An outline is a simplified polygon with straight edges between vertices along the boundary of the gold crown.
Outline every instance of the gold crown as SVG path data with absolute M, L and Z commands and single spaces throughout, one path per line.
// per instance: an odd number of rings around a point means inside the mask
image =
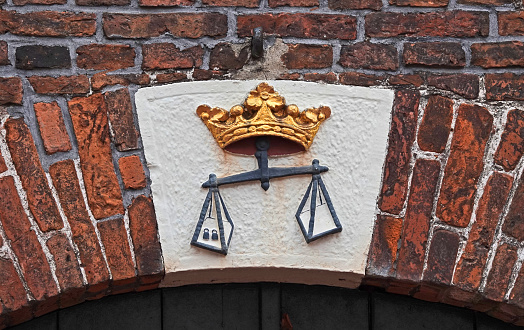
M 284 98 L 274 91 L 273 87 L 264 82 L 260 84 L 251 92 L 242 105 L 235 105 L 228 111 L 218 107 L 211 108 L 207 105 L 201 105 L 197 108 L 196 112 L 206 125 L 221 148 L 225 147 L 237 141 L 254 136 L 275 136 L 284 138 L 301 144 L 305 149 L 309 148 L 322 122 L 330 117 L 331 111 L 329 107 L 323 106 L 316 108 L 310 108 L 300 112 L 296 105 L 286 105 Z

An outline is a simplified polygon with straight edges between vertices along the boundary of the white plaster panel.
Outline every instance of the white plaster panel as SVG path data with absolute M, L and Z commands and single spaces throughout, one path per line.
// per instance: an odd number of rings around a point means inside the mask
M 374 221 L 376 200 L 379 192 L 394 92 L 389 90 L 286 81 L 268 81 L 286 100 L 286 104 L 297 104 L 301 110 L 322 105 L 331 106 L 332 116 L 322 124 L 309 150 L 298 154 L 269 158 L 269 166 L 308 166 L 315 157 L 331 170 L 321 174 L 343 228 L 342 232 L 322 238 L 309 244 L 305 242 L 295 217 L 298 206 L 311 180 L 310 175 L 273 179 L 267 192 L 260 187 L 260 182 L 221 186 L 220 191 L 235 226 L 230 248 L 226 256 L 189 245 L 207 192 L 199 186 L 213 173 L 220 177 L 257 169 L 256 157 L 228 153 L 220 148 L 195 111 L 199 105 L 206 104 L 227 109 L 243 102 L 249 92 L 262 81 L 207 81 L 182 83 L 140 89 L 135 96 L 141 134 L 152 183 L 152 191 L 155 204 L 166 271 L 163 286 L 174 286 L 197 283 L 261 281 L 276 281 L 334 285 L 350 287 L 357 286 L 364 272 Z

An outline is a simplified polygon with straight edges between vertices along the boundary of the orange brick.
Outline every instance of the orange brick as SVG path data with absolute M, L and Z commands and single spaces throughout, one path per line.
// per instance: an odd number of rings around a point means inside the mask
M 146 187 L 146 179 L 142 163 L 138 156 L 127 156 L 119 159 L 119 166 L 125 188 L 128 189 L 140 189 Z
M 45 150 L 49 155 L 60 151 L 63 152 L 68 151 L 72 149 L 70 141 L 66 129 L 60 108 L 57 102 L 50 103 L 38 103 L 34 104 L 34 108 Z

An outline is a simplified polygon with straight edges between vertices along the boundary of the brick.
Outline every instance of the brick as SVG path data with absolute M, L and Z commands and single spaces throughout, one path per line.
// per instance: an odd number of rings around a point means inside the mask
M 471 45 L 471 49 L 472 55 L 471 64 L 485 68 L 514 67 L 520 67 L 524 66 L 524 43 L 517 41 L 509 41 L 511 42 L 491 43 L 478 43 Z
M 199 46 L 192 47 L 184 50 L 179 50 L 174 44 L 168 43 L 158 43 L 156 44 L 148 44 L 142 45 L 143 60 L 142 65 L 142 69 L 146 70 L 169 69 L 180 69 L 198 67 L 202 64 L 202 58 L 205 51 Z
M 148 6 L 152 7 L 163 6 L 169 7 L 167 6 L 190 6 L 194 4 L 194 0 L 139 0 L 139 5 L 142 6 Z
M 453 282 L 459 288 L 469 291 L 476 291 L 479 287 L 482 279 L 482 275 L 488 256 L 498 222 L 510 190 L 512 183 L 512 178 L 504 174 L 495 172 L 489 179 L 484 189 L 484 193 L 480 199 L 476 215 L 476 220 L 471 229 L 465 249 L 457 265 Z
M 383 183 L 378 203 L 380 210 L 394 214 L 399 214 L 403 207 L 406 197 L 408 182 L 409 168 L 409 164 L 411 160 L 411 148 L 415 138 L 417 120 L 420 95 L 418 91 L 402 90 L 397 90 L 395 94 L 392 117 L 391 126 L 388 139 L 388 149 L 384 168 Z
M 2 222 L 4 231 L 8 239 L 15 241 L 19 239 L 22 235 L 30 230 L 30 223 L 20 201 L 14 182 L 13 176 L 9 176 L 0 178 L 0 219 Z
M 38 76 L 34 76 L 28 77 L 28 79 L 36 93 L 45 94 L 86 94 L 90 92 L 89 85 L 89 80 L 87 76 L 83 75 L 79 75 L 77 76 L 64 76 L 56 77 Z
M 7 42 L 3 41 L 0 41 L 0 65 L 10 65 L 10 61 L 8 57 L 8 46 Z
M 62 4 L 66 4 L 67 2 L 67 0 L 13 0 L 13 4 L 19 6 L 21 6 L 29 4 L 43 5 Z
M 330 9 L 338 10 L 357 9 L 367 9 L 380 10 L 382 7 L 382 1 L 378 0 L 329 0 L 328 5 Z
M 336 74 L 332 72 L 330 72 L 326 74 L 316 73 L 305 73 L 304 76 L 304 80 L 307 81 L 319 82 L 334 83 L 338 80 L 338 78 Z
M 508 73 L 494 74 L 486 74 L 485 76 L 486 98 L 489 100 L 524 100 L 524 75 L 519 75 L 512 73 L 506 72 Z
M 433 197 L 436 191 L 441 166 L 440 162 L 431 160 L 418 159 L 415 164 L 411 186 L 411 191 L 408 201 L 407 208 L 402 231 L 402 237 L 399 252 L 396 277 L 399 279 L 405 279 L 413 281 L 420 281 L 424 264 L 427 243 L 433 206 Z
M 106 283 L 109 279 L 109 275 L 93 225 L 89 217 L 80 187 L 74 164 L 72 160 L 65 160 L 56 163 L 50 166 L 49 171 L 58 194 L 62 207 L 70 225 L 73 236 L 73 240 L 79 251 L 79 256 L 86 274 L 87 281 L 90 286 L 96 285 L 100 283 Z
M 71 60 L 68 47 L 59 46 L 27 45 L 29 46 L 23 46 L 17 47 L 15 55 L 16 59 L 16 63 L 15 64 L 16 68 L 28 70 L 40 68 L 71 68 Z
M 3 157 L 0 151 L 0 173 L 7 171 L 8 169 L 6 165 Z M 2 245 L 0 242 L 0 246 Z
M 64 226 L 48 184 L 46 176 L 40 163 L 40 159 L 31 134 L 23 118 L 15 119 L 10 118 L 5 124 L 6 134 L 6 140 L 11 153 L 11 157 L 21 181 L 23 187 L 26 192 L 29 208 L 41 230 L 45 232 L 61 229 Z
M 498 29 L 499 35 L 505 36 L 510 35 L 524 35 L 524 20 L 523 22 L 524 15 L 524 11 L 509 11 L 505 12 L 498 12 Z
M 394 294 L 409 295 L 414 291 L 415 291 L 418 285 L 417 283 L 410 283 L 402 281 L 398 281 L 392 280 L 387 288 L 386 286 L 386 292 L 392 293 Z
M 417 291 L 412 294 L 414 298 L 432 302 L 438 302 L 440 293 L 443 291 L 443 287 L 438 285 L 424 283 L 424 284 L 420 285 Z
M 407 13 L 385 12 L 368 14 L 365 18 L 365 27 L 366 35 L 370 37 L 377 37 L 381 38 L 386 37 L 404 36 L 411 37 L 454 37 L 459 38 L 488 36 L 489 32 L 489 18 L 487 12 L 457 11 L 447 11 L 443 12 Z
M 366 274 L 386 277 L 392 275 L 393 271 L 393 266 L 396 260 L 398 243 L 401 235 L 402 223 L 402 219 L 384 215 L 378 215 L 376 221 L 368 259 L 368 265 L 366 270 Z
M 521 267 L 520 271 L 516 280 L 513 288 L 509 297 L 509 302 L 521 308 L 524 308 L 524 267 Z
M 138 156 L 131 156 L 123 157 L 119 159 L 119 165 L 120 171 L 124 185 L 125 189 L 140 189 L 146 187 L 146 179 L 142 163 Z
M 161 84 L 165 83 L 176 82 L 182 81 L 187 79 L 187 75 L 186 73 L 174 72 L 176 73 L 171 73 L 157 74 L 156 77 L 156 82 Z
M 515 3 L 511 0 L 459 0 L 456 2 L 460 4 L 473 5 L 489 5 L 498 6 L 511 4 Z
M 22 283 L 14 267 L 13 263 L 10 259 L 6 259 L 0 258 L 0 278 L 2 278 L 2 284 L 0 287 L 0 300 L 2 301 L 2 305 L 7 309 L 12 310 L 19 310 L 22 306 L 27 305 L 27 301 L 26 292 Z
M 246 64 L 249 59 L 250 54 L 249 45 L 232 45 L 228 43 L 220 43 L 215 46 L 211 52 L 210 56 L 210 60 L 209 67 L 213 69 L 222 70 L 239 70 Z
M 122 284 L 135 277 L 135 271 L 127 238 L 127 233 L 124 224 L 123 219 L 119 218 L 100 222 L 97 224 L 105 251 L 112 276 L 114 285 L 117 286 Z
M 9 104 L 16 104 L 21 105 L 22 103 L 23 92 L 21 79 L 17 77 L 13 77 L 3 78 L 0 77 L 0 105 Z
M 444 7 L 448 5 L 449 1 L 450 0 L 432 0 L 428 1 L 420 0 L 391 0 L 388 2 L 392 5 L 400 6 L 421 7 Z
M 345 72 L 340 74 L 339 75 L 340 83 L 347 85 L 368 86 L 372 86 L 379 85 L 383 82 L 384 78 L 383 76 L 371 75 L 366 74 L 357 72 Z
M 428 85 L 436 87 L 440 89 L 451 91 L 455 93 L 468 99 L 476 99 L 479 94 L 479 77 L 474 74 L 453 74 L 449 75 L 432 75 L 428 76 L 427 81 Z
M 390 70 L 394 71 L 398 69 L 398 54 L 395 46 L 387 44 L 376 44 L 368 42 L 360 42 L 360 43 L 344 46 L 343 46 L 341 50 L 339 64 L 345 67 L 359 69 L 386 70 Z
M 51 103 L 35 103 L 34 108 L 45 150 L 49 155 L 57 152 L 65 152 L 71 150 L 72 148 L 66 128 L 60 107 L 56 101 Z
M 96 14 L 65 12 L 41 11 L 37 12 L 19 13 L 11 11 L 3 13 L 8 17 L 4 18 L 8 20 L 9 30 L 12 34 L 19 35 L 25 35 L 39 37 L 76 37 L 91 36 L 95 34 L 96 30 Z
M 457 234 L 443 230 L 436 230 L 432 239 L 427 262 L 427 267 L 424 272 L 423 279 L 430 282 L 441 284 L 449 284 L 451 281 L 454 267 L 459 245 L 459 237 Z
M 437 216 L 444 222 L 450 225 L 461 227 L 466 227 L 470 220 L 478 180 L 483 168 L 483 160 L 485 148 L 492 129 L 493 118 L 485 108 L 474 105 L 462 104 L 458 110 L 458 115 L 455 126 L 450 155 L 448 159 L 437 206 Z
M 42 301 L 50 297 L 56 296 L 58 293 L 58 289 L 51 274 L 51 270 L 44 253 L 35 233 L 34 231 L 29 231 L 21 235 L 18 240 L 10 242 L 13 251 L 18 257 L 19 264 L 26 282 L 34 297 L 38 301 Z
M 503 226 L 503 232 L 507 234 L 516 238 L 521 241 L 524 240 L 524 177 L 519 180 L 517 189 L 515 193 L 505 220 Z
M 508 112 L 506 125 L 496 152 L 494 158 L 495 163 L 503 167 L 506 171 L 510 171 L 514 169 L 522 156 L 524 152 L 524 112 L 515 109 Z
M 333 51 L 331 45 L 318 45 L 296 44 L 290 44 L 286 53 L 283 54 L 281 58 L 287 69 L 317 69 L 331 67 L 333 60 Z
M 282 73 L 284 74 L 280 74 L 277 79 L 280 80 L 300 80 L 301 76 L 301 74 L 299 73 Z
M 124 213 L 122 197 L 119 185 L 112 161 L 107 113 L 107 108 L 104 98 L 101 94 L 93 94 L 92 96 L 76 98 L 68 102 L 70 113 L 78 143 L 78 152 L 80 157 L 81 165 L 89 206 L 95 218 L 99 219 L 115 215 Z
M 81 271 L 74 251 L 67 237 L 63 234 L 57 234 L 49 239 L 47 242 L 47 246 L 50 252 L 53 256 L 56 267 L 55 275 L 56 275 L 62 292 L 83 287 Z
M 130 0 L 76 0 L 76 4 L 80 6 L 125 6 L 130 4 Z
M 282 6 L 301 7 L 312 7 L 319 6 L 319 1 L 317 0 L 270 0 L 268 1 L 269 7 L 273 8 Z
M 345 15 L 313 14 L 298 13 L 294 14 L 283 13 L 281 14 L 243 15 L 237 16 L 237 24 L 238 36 L 243 37 L 252 36 L 252 30 L 257 27 L 262 27 L 265 34 L 283 37 L 312 38 L 325 39 L 335 39 L 352 40 L 356 38 L 356 17 Z
M 511 276 L 513 268 L 517 260 L 517 248 L 507 244 L 501 244 L 498 248 L 487 279 L 483 294 L 487 298 L 499 302 L 503 301 Z
M 114 70 L 126 68 L 134 66 L 135 55 L 135 51 L 130 45 L 113 44 L 109 45 L 99 44 L 90 44 L 81 46 L 76 49 L 77 57 L 77 66 L 84 69 L 104 70 L 102 69 Z
M 130 84 L 143 85 L 147 85 L 150 83 L 150 79 L 149 75 L 145 74 L 129 74 L 109 75 L 104 72 L 100 72 L 95 74 L 91 79 L 91 85 L 94 90 L 100 90 L 107 86 L 116 85 L 129 86 Z
M 193 80 L 204 80 L 219 79 L 223 79 L 224 73 L 225 72 L 214 70 L 210 70 L 194 69 L 192 73 L 192 76 Z
M 460 307 L 470 307 L 475 303 L 478 298 L 478 294 L 475 292 L 470 292 L 455 288 L 456 287 L 452 287 L 447 290 L 446 291 L 444 296 L 441 302 L 455 306 Z
M 437 67 L 464 67 L 466 63 L 465 60 L 465 53 L 460 43 L 448 42 L 421 42 L 417 43 L 404 43 L 403 60 L 406 65 L 411 65 Z
M 428 98 L 428 102 L 426 106 L 421 124 L 419 128 L 418 139 L 417 141 L 421 150 L 442 153 L 445 149 L 450 131 L 453 114 L 453 100 L 437 95 L 433 95 Z
M 418 74 L 400 74 L 398 75 L 390 76 L 388 80 L 389 84 L 394 85 L 412 85 L 416 87 L 420 87 L 424 82 L 424 78 L 422 77 Z
M 217 6 L 226 7 L 230 6 L 237 7 L 244 7 L 255 8 L 259 6 L 259 0 L 204 0 L 201 2 L 205 5 L 210 6 Z
M 164 270 L 163 265 L 162 252 L 157 231 L 157 224 L 155 212 L 152 200 L 144 196 L 139 196 L 133 200 L 129 210 L 129 223 L 130 231 L 133 243 L 138 272 L 139 277 L 153 277 L 154 275 L 163 274 Z
M 226 15 L 215 13 L 179 13 L 157 14 L 115 14 L 107 13 L 103 15 L 103 27 L 105 35 L 110 38 L 148 38 L 161 36 L 167 33 L 174 37 L 189 38 L 199 38 L 207 36 L 212 37 L 225 37 L 227 33 L 227 19 Z
M 138 148 L 138 141 L 139 133 L 135 127 L 131 102 L 129 91 L 125 88 L 105 93 L 104 98 L 107 105 L 107 108 L 109 119 L 111 126 L 111 135 L 117 149 L 121 151 L 133 150 Z

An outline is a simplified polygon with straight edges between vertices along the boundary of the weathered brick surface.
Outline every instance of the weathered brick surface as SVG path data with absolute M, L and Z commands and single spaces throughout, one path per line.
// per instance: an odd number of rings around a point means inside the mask
M 382 8 L 382 1 L 378 0 L 329 0 L 328 3 L 329 8 L 336 10 L 357 9 L 369 9 L 378 10 Z
M 447 162 L 443 181 L 437 206 L 437 216 L 443 221 L 448 224 L 461 227 L 466 227 L 470 220 L 478 180 L 483 168 L 483 160 L 486 144 L 492 130 L 493 119 L 490 113 L 486 109 L 479 106 L 463 104 L 459 108 L 453 138 L 451 145 L 451 152 Z
M 10 61 L 8 57 L 8 46 L 7 42 L 3 41 L 0 41 L 0 64 L 1 66 L 10 64 Z
M 87 97 L 75 98 L 68 102 L 70 112 L 78 144 L 78 151 L 81 162 L 81 166 L 89 204 L 95 218 L 99 219 L 117 214 L 123 214 L 124 212 L 122 201 L 122 196 L 112 161 L 110 144 L 108 118 L 107 117 L 107 108 L 104 98 L 100 93 Z
M 194 69 L 192 73 L 192 79 L 196 81 L 203 80 L 219 79 L 223 79 L 225 73 L 222 71 L 216 70 L 212 70 Z
M 374 229 L 373 237 L 371 242 L 370 251 L 368 258 L 368 265 L 366 273 L 370 275 L 385 276 L 389 276 L 393 274 L 393 266 L 396 260 L 398 247 L 398 242 L 401 236 L 402 224 L 402 219 L 378 214 Z
M 128 243 L 126 230 L 124 224 L 123 219 L 118 218 L 100 222 L 97 224 L 105 251 L 112 276 L 114 285 L 117 286 L 129 281 L 135 277 L 135 269 L 132 260 L 130 248 Z
M 479 93 L 479 79 L 478 75 L 472 74 L 453 74 L 449 75 L 432 75 L 428 76 L 427 81 L 428 85 L 436 87 L 440 89 L 448 90 L 453 92 L 468 99 L 474 99 L 478 97 Z
M 77 5 L 82 6 L 122 6 L 129 5 L 131 1 L 129 0 L 75 0 Z
M 468 241 L 455 272 L 453 281 L 457 287 L 470 291 L 476 291 L 479 287 L 491 244 L 492 243 L 498 221 L 501 214 L 510 190 L 512 182 L 512 178 L 507 175 L 499 173 L 494 173 L 490 178 L 487 183 L 479 203 L 476 215 L 476 220 L 469 234 Z
M 524 75 L 520 75 L 507 72 L 509 73 L 493 74 L 486 74 L 485 76 L 486 98 L 489 100 L 524 100 Z
M 384 169 L 383 180 L 383 184 L 378 205 L 381 210 L 387 212 L 394 214 L 399 214 L 403 207 L 407 192 L 409 164 L 411 159 L 411 148 L 415 138 L 416 127 L 420 94 L 416 91 L 404 90 L 400 90 L 395 93 L 391 127 L 389 135 L 389 142 Z
M 74 164 L 72 160 L 65 160 L 53 164 L 49 169 L 54 185 L 56 188 L 64 213 L 67 218 L 71 228 L 74 242 L 78 248 L 81 261 L 85 271 L 88 284 L 91 286 L 109 281 L 109 275 L 95 231 L 88 214 L 79 183 Z
M 142 46 L 143 57 L 142 69 L 146 70 L 167 69 L 177 68 L 176 69 L 199 67 L 202 63 L 203 49 L 199 46 L 192 47 L 184 50 L 179 50 L 174 44 L 168 43 L 159 43 L 157 44 L 148 44 Z
M 507 11 L 503 12 L 498 12 L 498 30 L 499 34 L 504 36 L 509 35 L 524 35 L 524 11 Z
M 509 111 L 505 128 L 503 133 L 497 150 L 494 156 L 494 162 L 503 167 L 506 171 L 510 171 L 514 169 L 524 152 L 524 113 L 516 109 Z
M 5 161 L 3 157 L 1 151 L 0 154 L 0 173 L 7 171 L 8 168 L 7 167 L 5 163 Z M 0 246 L 2 245 L 0 240 Z
M 133 243 L 138 272 L 138 275 L 142 278 L 146 277 L 152 279 L 156 276 L 163 274 L 163 268 L 162 253 L 157 231 L 156 216 L 152 200 L 144 196 L 140 196 L 134 199 L 129 209 L 129 223 L 130 231 Z
M 389 3 L 393 5 L 400 6 L 422 7 L 444 7 L 448 5 L 449 1 L 450 0 L 432 0 L 428 1 L 420 0 L 389 0 Z
M 250 53 L 249 46 L 242 46 L 238 45 L 237 47 L 242 47 L 237 54 L 231 44 L 225 43 L 220 43 L 215 46 L 211 52 L 210 59 L 209 67 L 213 69 L 224 70 L 238 70 L 242 68 L 247 62 L 249 58 Z
M 514 265 L 517 260 L 517 248 L 507 244 L 501 244 L 498 248 L 489 273 L 483 295 L 489 299 L 496 301 L 503 301 L 511 276 Z
M 74 251 L 66 236 L 62 234 L 57 234 L 49 239 L 47 242 L 47 246 L 50 252 L 53 256 L 56 267 L 55 275 L 56 275 L 62 292 L 83 287 L 81 271 Z
M 58 293 L 58 289 L 51 275 L 51 270 L 45 255 L 34 231 L 28 231 L 20 236 L 17 241 L 12 241 L 11 244 L 13 251 L 18 257 L 20 267 L 24 276 L 26 282 L 34 297 L 38 302 L 47 299 L 45 298 L 56 296 Z
M 25 69 L 27 70 L 39 68 L 71 68 L 71 60 L 68 47 L 59 46 L 52 46 L 30 45 L 28 46 L 21 46 L 16 48 L 16 59 L 15 66 L 20 69 Z
M 6 140 L 9 147 L 12 159 L 25 191 L 26 191 L 29 207 L 33 215 L 41 230 L 46 232 L 63 228 L 63 224 L 43 170 L 32 136 L 22 117 L 18 119 L 8 119 L 5 125 L 6 133 Z
M 93 44 L 86 45 L 76 48 L 77 58 L 77 63 L 78 67 L 86 69 L 93 69 L 100 70 L 105 69 L 112 70 L 121 69 L 134 66 L 135 51 L 130 45 L 115 45 Z
M 418 74 L 401 74 L 397 75 L 390 76 L 387 81 L 392 85 L 412 85 L 416 87 L 420 87 L 424 82 L 424 78 L 422 77 Z
M 10 259 L 6 259 L 0 258 L 0 278 L 2 278 L 2 284 L 0 287 L 0 299 L 4 307 L 11 310 L 16 310 L 27 304 L 26 292 L 20 279 L 14 267 L 13 263 Z
M 4 231 L 8 239 L 13 240 L 18 240 L 22 235 L 30 230 L 30 222 L 25 213 L 16 190 L 13 177 L 9 176 L 8 177 L 0 178 L 0 219 L 2 223 Z
M 519 181 L 517 189 L 515 193 L 503 226 L 503 231 L 507 234 L 516 238 L 521 241 L 524 240 L 524 176 Z
M 368 42 L 362 42 L 356 44 L 343 46 L 341 50 L 339 63 L 344 67 L 353 68 L 361 68 L 379 70 L 398 70 L 398 55 L 396 47 L 394 45 L 384 44 L 376 44 Z
M 285 66 L 289 69 L 317 69 L 329 67 L 332 65 L 333 59 L 333 51 L 331 46 L 327 45 L 316 45 L 294 44 L 289 45 L 288 50 L 281 58 Z
M 36 93 L 45 94 L 85 94 L 89 92 L 89 80 L 87 76 L 83 75 L 79 75 L 75 76 L 62 76 L 58 77 L 38 76 L 32 76 L 28 78 L 28 79 Z
M 216 13 L 185 13 L 147 14 L 113 14 L 107 13 L 103 15 L 103 28 L 106 36 L 112 38 L 147 38 L 160 36 L 167 33 L 175 37 L 192 38 L 198 38 L 206 36 L 215 37 L 222 37 L 226 35 L 227 29 L 227 16 Z
M 423 269 L 431 218 L 431 214 L 433 207 L 433 197 L 436 191 L 441 166 L 439 161 L 419 159 L 415 164 L 411 186 L 411 190 L 407 206 L 406 215 L 404 221 L 397 268 L 397 278 L 415 281 L 419 281 L 421 277 Z
M 53 102 L 51 103 L 35 103 L 34 108 L 45 150 L 49 155 L 57 152 L 63 152 L 71 150 L 72 148 L 62 115 L 61 109 L 57 102 Z
M 428 102 L 426 106 L 421 124 L 419 130 L 417 142 L 422 150 L 440 153 L 444 151 L 450 131 L 453 114 L 453 100 L 439 95 L 433 95 L 428 98 Z
M 456 2 L 460 4 L 475 5 L 490 5 L 497 6 L 511 4 L 514 2 L 511 0 L 459 0 Z
M 430 37 L 456 37 L 460 38 L 467 37 L 487 36 L 489 32 L 489 20 L 487 12 L 455 11 L 447 12 L 409 13 L 382 12 L 384 13 L 372 13 L 366 16 L 365 25 L 366 35 L 372 37 L 393 37 L 397 36 Z
M 136 149 L 138 148 L 138 139 L 139 133 L 135 127 L 130 96 L 129 92 L 126 88 L 120 90 L 105 93 L 104 98 L 107 105 L 107 109 L 110 123 L 111 123 L 111 134 L 116 147 L 120 151 L 124 151 Z
M 195 0 L 139 0 L 139 5 L 142 6 L 156 7 L 159 6 L 189 6 L 193 4 Z
M 6 78 L 0 78 L 0 105 L 7 104 L 22 104 L 23 91 L 21 79 L 17 77 L 10 77 Z
M 259 0 L 204 0 L 201 2 L 205 5 L 212 6 L 220 6 L 224 7 L 233 6 L 243 7 L 254 8 L 259 6 Z
M 67 0 L 13 0 L 13 4 L 18 6 L 22 6 L 28 4 L 51 5 L 54 4 L 63 4 L 67 3 Z
M 356 38 L 356 18 L 352 16 L 344 15 L 312 14 L 293 14 L 283 13 L 281 14 L 243 15 L 237 16 L 237 25 L 238 35 L 242 37 L 248 36 L 252 36 L 252 29 L 258 27 L 262 27 L 264 33 L 283 37 L 313 38 L 326 39 L 338 39 L 351 40 Z
M 460 43 L 446 42 L 420 42 L 418 43 L 410 43 L 404 44 L 403 60 L 406 65 L 428 66 L 433 67 L 464 67 L 466 63 L 465 58 L 465 53 Z
M 176 82 L 186 80 L 188 75 L 184 73 L 180 73 L 176 72 L 178 73 L 171 73 L 157 74 L 156 77 L 156 81 L 161 84 L 164 83 Z
M 339 79 L 340 83 L 347 85 L 367 86 L 371 86 L 378 85 L 384 80 L 383 76 L 372 75 L 356 72 L 346 72 L 339 74 Z
M 459 237 L 457 234 L 444 230 L 435 230 L 430 246 L 426 270 L 424 272 L 423 279 L 430 282 L 442 284 L 449 284 L 451 281 L 457 253 L 459 245 Z
M 103 72 L 94 75 L 91 79 L 91 85 L 93 89 L 98 91 L 105 87 L 113 85 L 117 85 L 128 86 L 131 84 L 143 85 L 147 85 L 150 83 L 150 79 L 149 75 L 145 74 L 127 74 L 109 75 Z
M 514 304 L 521 308 L 524 308 L 524 267 L 521 267 L 520 271 L 516 280 L 512 291 L 511 292 L 509 301 L 513 304 Z
M 282 6 L 303 7 L 310 7 L 319 6 L 319 1 L 317 0 L 268 0 L 268 5 L 273 8 L 276 7 Z
M 478 43 L 471 46 L 472 57 L 471 64 L 487 68 L 510 67 L 515 66 L 521 67 L 524 66 L 524 43 L 517 41 L 510 41 L 512 42 L 492 43 Z
M 138 156 L 127 156 L 119 159 L 119 167 L 123 182 L 126 189 L 140 189 L 146 187 L 146 179 L 142 163 Z
M 42 37 L 70 37 L 74 36 L 78 37 L 95 35 L 96 29 L 96 14 L 65 12 L 39 11 L 24 13 L 20 13 L 12 11 L 0 11 L 0 17 L 5 23 L 5 27 L 10 33 L 18 35 L 24 35 Z M 0 26 L 0 33 L 2 30 L 2 26 Z
M 303 77 L 305 81 L 324 82 L 332 83 L 337 82 L 338 78 L 336 74 L 332 72 L 326 74 L 316 73 L 305 73 Z

